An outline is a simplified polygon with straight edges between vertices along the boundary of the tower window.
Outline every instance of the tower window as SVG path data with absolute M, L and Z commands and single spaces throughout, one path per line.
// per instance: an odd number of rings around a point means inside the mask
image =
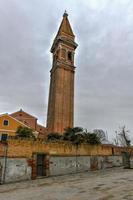
M 4 126 L 8 126 L 9 125 L 9 121 L 8 120 L 4 120 L 3 123 Z
M 72 61 L 72 52 L 68 52 L 68 60 L 71 61 Z
M 66 51 L 67 50 L 63 49 L 61 51 L 61 57 L 65 59 L 66 59 Z

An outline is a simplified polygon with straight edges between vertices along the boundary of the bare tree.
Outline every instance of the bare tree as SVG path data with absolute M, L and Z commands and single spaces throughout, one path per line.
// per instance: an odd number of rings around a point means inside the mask
M 114 139 L 113 137 L 113 144 L 117 146 L 119 146 L 119 141 L 117 131 L 115 131 L 116 135 Z
M 126 127 L 124 126 L 121 127 L 120 126 L 118 131 L 116 131 L 116 138 L 114 138 L 114 143 L 119 146 L 129 147 L 131 145 L 131 141 L 129 137 L 129 130 L 126 130 Z
M 108 137 L 107 132 L 105 132 L 101 129 L 95 129 L 94 128 L 93 133 L 95 133 L 100 140 L 101 143 L 108 143 Z

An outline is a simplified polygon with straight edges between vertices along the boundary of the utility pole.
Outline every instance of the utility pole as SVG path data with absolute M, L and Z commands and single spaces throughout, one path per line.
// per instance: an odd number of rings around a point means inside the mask
M 2 183 L 3 185 L 5 182 L 6 175 L 7 163 L 7 159 L 8 147 L 8 143 L 6 142 L 4 142 L 4 161 L 3 170 Z
M 8 148 L 8 144 L 7 140 L 8 136 L 7 134 L 2 134 L 1 137 L 1 141 L 0 141 L 3 146 L 4 151 L 3 156 L 3 161 L 0 167 L 1 167 L 1 175 L 0 180 L 1 178 L 0 183 L 0 184 L 4 184 L 5 182 L 6 175 L 7 161 Z

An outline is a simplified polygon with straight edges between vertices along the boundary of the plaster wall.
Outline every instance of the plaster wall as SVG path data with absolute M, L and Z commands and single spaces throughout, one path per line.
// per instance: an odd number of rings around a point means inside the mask
M 121 167 L 123 164 L 122 160 L 122 156 L 64 156 L 51 156 L 50 159 L 50 166 L 49 170 L 50 172 L 50 176 L 56 175 L 60 175 L 74 173 L 88 171 L 93 170 L 97 170 L 109 168 L 116 167 Z
M 58 175 L 74 173 L 79 172 L 87 171 L 90 167 L 90 156 L 67 156 L 65 157 L 61 156 L 63 157 L 58 156 L 54 156 L 50 158 L 50 175 Z
M 4 182 L 6 183 L 19 181 L 26 180 L 30 180 L 31 178 L 31 168 L 32 167 L 28 166 L 27 159 L 25 158 L 7 158 L 6 167 L 5 164 L 5 158 L 0 158 L 0 166 L 3 166 L 0 168 L 2 168 L 1 172 L 0 177 L 2 183 Z M 5 172 L 5 176 L 4 178 L 4 174 Z
M 49 165 L 48 172 L 47 176 L 55 176 L 67 174 L 82 172 L 94 170 L 98 170 L 115 167 L 119 167 L 123 165 L 122 158 L 122 156 L 80 156 L 76 155 L 78 156 L 50 156 L 49 159 Z M 28 160 L 25 158 L 7 158 L 6 169 L 5 175 L 5 179 L 4 179 L 5 159 L 6 158 L 2 157 L 0 159 L 0 177 L 1 183 L 5 182 L 6 183 L 19 181 L 26 180 L 31 180 L 32 168 L 28 163 Z

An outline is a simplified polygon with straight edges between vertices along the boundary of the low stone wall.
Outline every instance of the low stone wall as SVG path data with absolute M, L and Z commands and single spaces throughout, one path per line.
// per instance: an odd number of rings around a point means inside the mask
M 132 148 L 126 149 L 122 147 L 118 147 L 111 145 L 91 145 L 83 144 L 78 147 L 69 143 L 47 143 L 43 141 L 21 140 L 9 140 L 7 144 L 0 144 L 0 178 L 1 182 L 12 182 L 24 180 L 35 179 L 40 175 L 38 171 L 39 169 L 37 162 L 38 155 L 44 155 L 43 166 L 45 172 L 45 176 L 51 176 L 67 174 L 87 171 L 104 169 L 114 167 L 119 167 L 124 165 L 123 158 L 123 151 L 128 152 L 127 151 L 131 153 L 133 150 Z M 6 168 L 5 165 L 5 160 L 7 157 Z

